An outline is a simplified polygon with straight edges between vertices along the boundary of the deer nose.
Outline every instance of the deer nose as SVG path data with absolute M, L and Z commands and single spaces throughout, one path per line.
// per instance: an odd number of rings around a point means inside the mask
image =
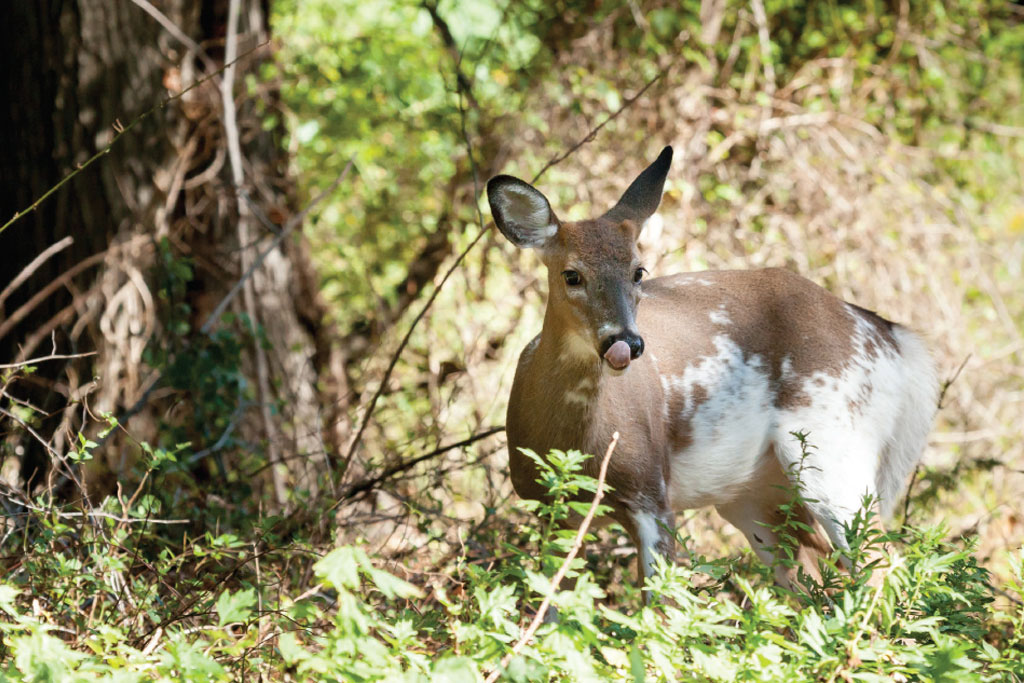
M 644 340 L 638 335 L 629 335 L 625 341 L 629 346 L 631 354 L 631 359 L 634 360 L 638 358 L 643 354 L 644 348 Z
M 634 360 L 640 357 L 644 350 L 643 338 L 636 334 L 628 332 L 621 332 L 605 338 L 601 344 L 601 354 L 615 369 L 620 370 L 628 366 L 630 360 Z M 628 359 L 625 355 L 626 348 L 628 348 Z

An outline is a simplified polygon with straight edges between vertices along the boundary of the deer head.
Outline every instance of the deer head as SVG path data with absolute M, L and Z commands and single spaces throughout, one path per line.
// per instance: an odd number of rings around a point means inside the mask
M 509 175 L 498 175 L 488 182 L 487 193 L 495 223 L 504 236 L 519 248 L 536 248 L 548 271 L 549 293 L 546 321 L 564 332 L 564 349 L 579 362 L 603 359 L 613 371 L 620 372 L 643 353 L 644 342 L 636 326 L 636 315 L 644 273 L 636 243 L 643 225 L 657 210 L 672 157 L 672 147 L 665 147 L 657 159 L 635 179 L 614 207 L 599 218 L 577 222 L 563 222 L 558 219 L 545 196 L 530 184 Z

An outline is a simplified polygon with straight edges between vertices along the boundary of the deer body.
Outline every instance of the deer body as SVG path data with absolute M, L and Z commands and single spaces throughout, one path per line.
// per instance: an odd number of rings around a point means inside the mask
M 497 225 L 514 243 L 539 249 L 549 271 L 549 298 L 542 331 L 521 354 L 510 398 L 507 425 L 511 479 L 518 494 L 531 499 L 543 496 L 533 461 L 518 451 L 524 447 L 542 455 L 553 449 L 602 453 L 616 430 L 621 434 L 607 474 L 612 518 L 625 527 L 638 547 L 643 575 L 650 573 L 655 553 L 671 557 L 675 511 L 711 505 L 743 532 L 757 553 L 768 562 L 777 539 L 766 525 L 776 524 L 788 474 L 801 460 L 801 447 L 791 432 L 805 432 L 813 449 L 799 475 L 807 503 L 804 522 L 820 524 L 834 546 L 846 547 L 844 525 L 852 520 L 867 493 L 877 497 L 884 515 L 890 511 L 924 446 L 934 411 L 938 384 L 924 343 L 906 329 L 838 299 L 810 281 L 782 269 L 681 274 L 643 281 L 635 241 L 643 222 L 656 210 L 672 153 L 668 149 L 636 180 L 613 210 L 596 220 L 573 223 L 558 222 L 542 194 L 520 181 L 502 175 L 488 183 L 488 192 Z M 812 572 L 815 555 L 828 552 L 828 542 L 815 532 L 800 536 L 800 557 Z M 779 581 L 791 581 L 780 568 Z

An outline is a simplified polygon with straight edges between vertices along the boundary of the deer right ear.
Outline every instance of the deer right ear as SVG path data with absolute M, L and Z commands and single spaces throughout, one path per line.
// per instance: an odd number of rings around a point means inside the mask
M 517 178 L 506 175 L 500 175 L 491 179 L 487 185 L 487 194 L 493 217 L 497 226 L 504 236 L 517 246 L 523 248 L 542 248 L 556 234 L 559 224 L 545 196 L 531 185 Z

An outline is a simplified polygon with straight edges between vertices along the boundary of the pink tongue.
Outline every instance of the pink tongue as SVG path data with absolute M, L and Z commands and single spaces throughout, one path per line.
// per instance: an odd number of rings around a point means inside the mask
M 627 342 L 619 340 L 611 345 L 604 355 L 605 359 L 611 367 L 617 370 L 621 370 L 625 368 L 629 365 L 631 358 L 631 352 Z

